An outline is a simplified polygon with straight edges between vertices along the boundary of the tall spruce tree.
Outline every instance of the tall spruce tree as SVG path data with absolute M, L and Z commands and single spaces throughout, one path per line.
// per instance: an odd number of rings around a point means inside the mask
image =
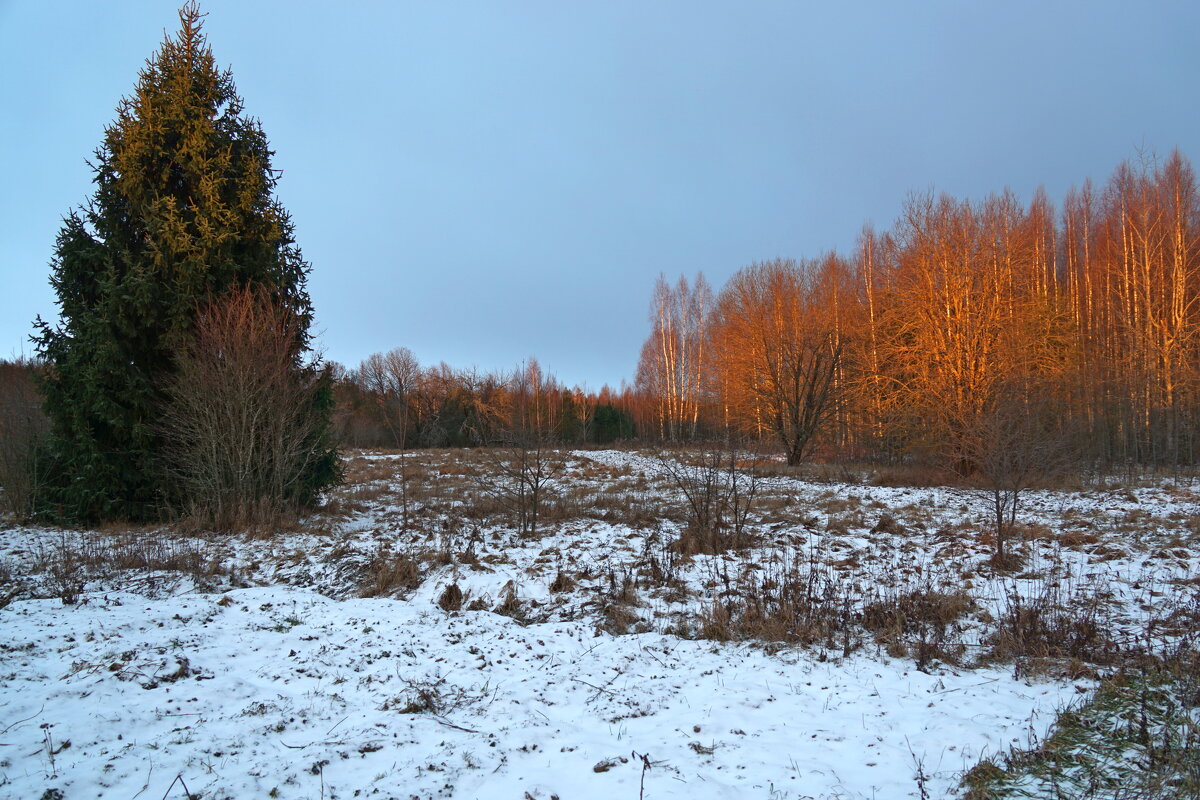
M 165 469 L 158 421 L 175 359 L 191 338 L 197 307 L 234 288 L 259 290 L 300 321 L 297 354 L 307 350 L 312 308 L 305 286 L 309 268 L 294 241 L 292 222 L 273 194 L 279 174 L 271 168 L 272 152 L 258 120 L 245 116 L 229 70 L 219 70 L 202 31 L 203 15 L 194 1 L 180 9 L 181 30 L 145 63 L 132 96 L 122 99 L 91 164 L 96 192 L 82 207 L 68 214 L 58 237 L 51 281 L 59 300 L 60 322 L 53 326 L 39 320 L 38 349 L 52 366 L 44 386 L 47 411 L 52 420 L 54 472 L 47 510 L 65 517 L 80 519 L 122 518 L 143 520 L 161 518 L 175 500 Z M 336 456 L 326 436 L 317 436 L 307 482 L 312 494 L 336 478 Z M 315 403 L 313 413 L 329 415 L 329 403 Z

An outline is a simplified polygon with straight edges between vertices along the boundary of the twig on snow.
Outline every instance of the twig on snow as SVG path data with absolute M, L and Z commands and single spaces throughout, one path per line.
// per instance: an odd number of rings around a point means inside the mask
M 581 683 L 590 687 L 597 690 L 597 692 L 601 692 L 609 694 L 614 694 L 610 690 L 604 687 L 596 686 L 596 685 L 578 678 L 571 678 L 575 681 Z
M 938 694 L 949 693 L 963 690 L 969 688 L 974 688 L 996 682 L 1000 679 L 998 678 L 994 678 L 974 684 L 948 689 L 939 690 L 931 693 Z
M 635 751 L 631 751 L 631 754 L 634 759 L 640 759 L 642 763 L 642 769 L 640 781 L 639 800 L 644 800 L 645 776 L 647 771 L 652 768 L 652 763 L 648 754 L 640 754 Z
M 0 735 L 4 734 L 16 726 L 34 719 L 41 714 L 44 709 L 44 703 L 35 714 L 29 717 L 19 720 L 0 730 Z
M 174 786 L 176 782 L 180 783 L 185 793 L 185 799 L 190 800 L 192 796 L 182 777 L 180 772 L 168 787 L 161 800 L 165 800 Z
M 480 733 L 479 731 L 471 729 L 451 723 L 434 714 L 430 714 L 431 718 L 443 725 L 458 730 L 474 734 Z

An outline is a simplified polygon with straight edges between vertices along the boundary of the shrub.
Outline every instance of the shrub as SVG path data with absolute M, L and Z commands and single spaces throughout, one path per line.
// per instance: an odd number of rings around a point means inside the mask
M 166 444 L 164 460 L 178 483 L 177 504 L 201 524 L 219 531 L 271 525 L 284 515 L 314 503 L 320 490 L 339 479 L 337 455 L 330 443 L 331 433 L 327 407 L 331 397 L 328 381 L 318 367 L 301 363 L 302 321 L 260 290 L 237 289 L 207 304 L 198 312 L 195 336 L 178 352 L 176 371 L 166 387 L 167 407 L 157 427 Z

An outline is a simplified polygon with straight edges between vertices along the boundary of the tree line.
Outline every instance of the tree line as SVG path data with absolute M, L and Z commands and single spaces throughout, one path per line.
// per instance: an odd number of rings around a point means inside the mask
M 482 372 L 476 369 L 456 369 L 444 363 L 423 368 L 410 350 L 402 347 L 371 355 L 352 370 L 332 363 L 336 404 L 333 421 L 338 440 L 349 447 L 477 447 L 518 445 L 534 437 L 541 441 L 569 444 L 606 444 L 635 438 L 632 416 L 609 388 L 595 393 L 565 386 L 532 358 L 512 370 Z
M 890 231 L 863 230 L 853 255 L 830 254 L 811 260 L 776 259 L 742 268 L 715 296 L 702 276 L 670 285 L 660 276 L 650 304 L 651 332 L 643 346 L 630 407 L 641 435 L 679 441 L 731 431 L 776 440 L 793 464 L 817 451 L 829 457 L 918 458 L 938 460 L 969 472 L 978 469 L 980 432 L 1022 420 L 1031 436 L 1049 437 L 1095 463 L 1193 464 L 1200 448 L 1200 213 L 1194 170 L 1178 150 L 1162 161 L 1123 162 L 1101 188 L 1088 181 L 1069 192 L 1057 212 L 1041 189 L 1025 204 L 1009 190 L 974 202 L 931 193 L 911 194 Z

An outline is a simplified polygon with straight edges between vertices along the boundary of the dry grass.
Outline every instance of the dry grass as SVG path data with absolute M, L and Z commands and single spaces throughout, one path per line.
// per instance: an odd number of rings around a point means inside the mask
M 457 611 L 462 608 L 464 601 L 464 594 L 457 582 L 452 582 L 446 586 L 437 601 L 437 605 L 443 610 L 449 612 Z
M 153 575 L 162 573 L 179 577 L 189 577 L 202 587 L 211 585 L 217 577 L 233 577 L 217 550 L 204 540 L 179 535 L 167 529 L 145 527 L 135 528 L 111 525 L 101 530 L 82 532 L 61 532 L 51 542 L 38 545 L 29 572 L 45 579 L 41 587 L 29 586 L 27 591 L 60 598 L 66 604 L 75 604 L 88 583 L 139 585 L 152 589 Z
M 1001 612 L 985 640 L 988 646 L 987 658 L 1007 662 L 1029 659 L 1077 660 L 1099 665 L 1114 665 L 1129 653 L 1131 643 L 1117 641 L 1110 635 L 1114 628 L 1108 617 L 1108 608 L 1099 591 L 1065 591 L 1057 583 L 1046 581 L 1034 596 L 1024 596 L 1013 588 L 1008 592 Z
M 1064 514 L 1058 526 L 1039 519 L 1017 524 L 1009 563 L 990 563 L 991 533 L 964 499 L 957 515 L 921 502 L 889 506 L 860 481 L 870 472 L 876 484 L 911 486 L 944 483 L 943 477 L 921 467 L 813 466 L 790 468 L 778 462 L 688 450 L 655 457 L 675 460 L 677 474 L 568 458 L 540 519 L 549 531 L 601 521 L 628 532 L 611 541 L 612 553 L 629 552 L 620 571 L 603 566 L 598 573 L 558 551 L 534 559 L 529 577 L 548 583 L 559 605 L 596 591 L 601 626 L 616 633 L 646 628 L 640 595 L 678 605 L 662 622 L 696 636 L 807 644 L 842 653 L 870 645 L 925 667 L 935 662 L 966 664 L 976 659 L 1015 662 L 1032 671 L 1037 664 L 1114 663 L 1132 649 L 1107 634 L 1114 622 L 1100 597 L 1036 587 L 1004 597 L 989 613 L 973 594 L 971 581 L 1036 583 L 1055 552 L 1079 551 L 1093 564 L 1130 555 L 1112 535 L 1128 529 L 1130 539 L 1155 543 L 1145 554 L 1182 560 L 1196 548 L 1192 517 L 1175 515 L 1176 536 L 1151 535 L 1163 521 L 1139 506 L 1105 516 L 1103 511 Z M 419 582 L 427 569 L 440 564 L 472 562 L 492 566 L 514 563 L 499 546 L 509 510 L 476 486 L 489 461 L 473 451 L 422 451 L 409 455 L 410 498 L 417 498 L 412 536 L 425 536 L 421 548 L 373 561 L 367 582 L 373 592 L 402 592 Z M 729 463 L 740 473 L 841 481 L 844 485 L 808 493 L 775 482 L 754 497 L 751 509 L 741 517 L 737 545 L 733 547 L 731 513 L 719 513 Z M 395 485 L 396 458 L 357 463 L 348 473 L 370 482 L 370 486 L 344 490 L 345 501 L 361 505 L 395 502 L 386 489 Z M 530 612 L 511 587 L 492 610 L 522 619 Z M 1164 630 L 1182 631 L 1194 622 L 1184 609 L 1157 623 Z M 931 584 L 923 559 L 933 559 L 955 571 Z M 820 554 L 787 550 L 808 537 L 821 542 Z M 696 588 L 697 564 L 722 563 L 711 567 L 705 587 Z M 445 597 L 449 606 L 474 607 L 481 601 Z M 711 490 L 699 498 L 700 514 L 686 496 Z M 447 517 L 451 519 L 456 535 L 444 535 Z M 1115 499 L 1127 505 L 1132 495 Z
M 948 592 L 927 587 L 900 593 L 887 593 L 865 603 L 861 615 L 861 625 L 876 635 L 875 641 L 885 647 L 890 655 L 897 657 L 911 655 L 915 658 L 918 668 L 923 669 L 936 660 L 951 663 L 959 663 L 966 650 L 963 640 L 962 620 L 977 608 L 974 599 L 963 590 Z
M 1200 516 L 1176 510 L 1167 518 L 1151 515 L 1153 491 L 1131 510 L 1127 496 L 1089 500 L 1078 513 L 1047 503 L 1014 533 L 1014 564 L 990 564 L 991 534 L 966 489 L 941 490 L 938 501 L 863 485 L 819 486 L 780 479 L 756 483 L 751 501 L 728 499 L 730 465 L 738 475 L 805 472 L 725 453 L 685 452 L 686 469 L 673 478 L 653 465 L 612 467 L 569 455 L 541 514 L 538 537 L 522 537 L 511 523 L 511 509 L 479 487 L 480 474 L 492 463 L 476 450 L 412 451 L 401 459 L 354 456 L 346 464 L 351 483 L 333 492 L 321 513 L 300 522 L 302 533 L 321 535 L 287 551 L 253 537 L 220 540 L 225 550 L 246 542 L 248 571 L 316 584 L 307 574 L 322 572 L 321 592 L 403 597 L 433 573 L 456 576 L 436 600 L 445 611 L 490 610 L 524 621 L 594 614 L 602 629 L 618 634 L 653 629 L 723 640 L 749 640 L 810 646 L 829 656 L 864 649 L 912 659 L 924 669 L 939 662 L 967 666 L 982 661 L 1012 663 L 1022 671 L 1063 670 L 1072 675 L 1175 647 L 1200 645 L 1200 599 L 1166 605 L 1161 597 L 1147 595 L 1154 627 L 1140 644 L 1097 579 L 1084 577 L 1085 569 L 1113 569 L 1105 562 L 1133 557 L 1177 572 L 1196 553 Z M 45 544 L 37 568 L 42 592 L 75 599 L 96 575 L 163 571 L 201 576 L 223 570 L 213 547 L 171 532 L 114 527 L 91 535 L 64 534 L 62 544 Z M 499 595 L 469 592 L 471 571 L 504 572 L 515 580 L 549 587 L 551 601 L 543 604 L 519 596 L 514 582 Z M 1184 575 L 1171 586 L 1170 597 L 1200 596 L 1200 584 Z M 574 535 L 589 538 L 588 551 L 571 549 Z M 700 510 L 685 496 L 699 489 Z M 400 508 L 401 479 L 410 506 Z
M 364 597 L 375 597 L 391 595 L 397 592 L 407 592 L 419 587 L 423 578 L 421 554 L 410 551 L 394 551 L 386 547 L 380 547 L 371 556 L 364 569 L 360 587 L 360 595 Z
M 829 649 L 839 648 L 848 654 L 852 649 L 850 620 L 854 603 L 853 588 L 833 570 L 812 562 L 805 562 L 799 553 L 780 553 L 762 570 L 743 570 L 732 575 L 724 564 L 714 576 L 715 597 L 702 608 L 699 617 L 699 637 L 721 640 L 750 639 L 811 645 L 820 644 Z
M 954 485 L 956 477 L 952 472 L 928 465 L 912 464 L 908 465 L 898 464 L 879 467 L 873 471 L 869 481 L 873 486 L 900 488 L 922 488 L 936 486 Z

